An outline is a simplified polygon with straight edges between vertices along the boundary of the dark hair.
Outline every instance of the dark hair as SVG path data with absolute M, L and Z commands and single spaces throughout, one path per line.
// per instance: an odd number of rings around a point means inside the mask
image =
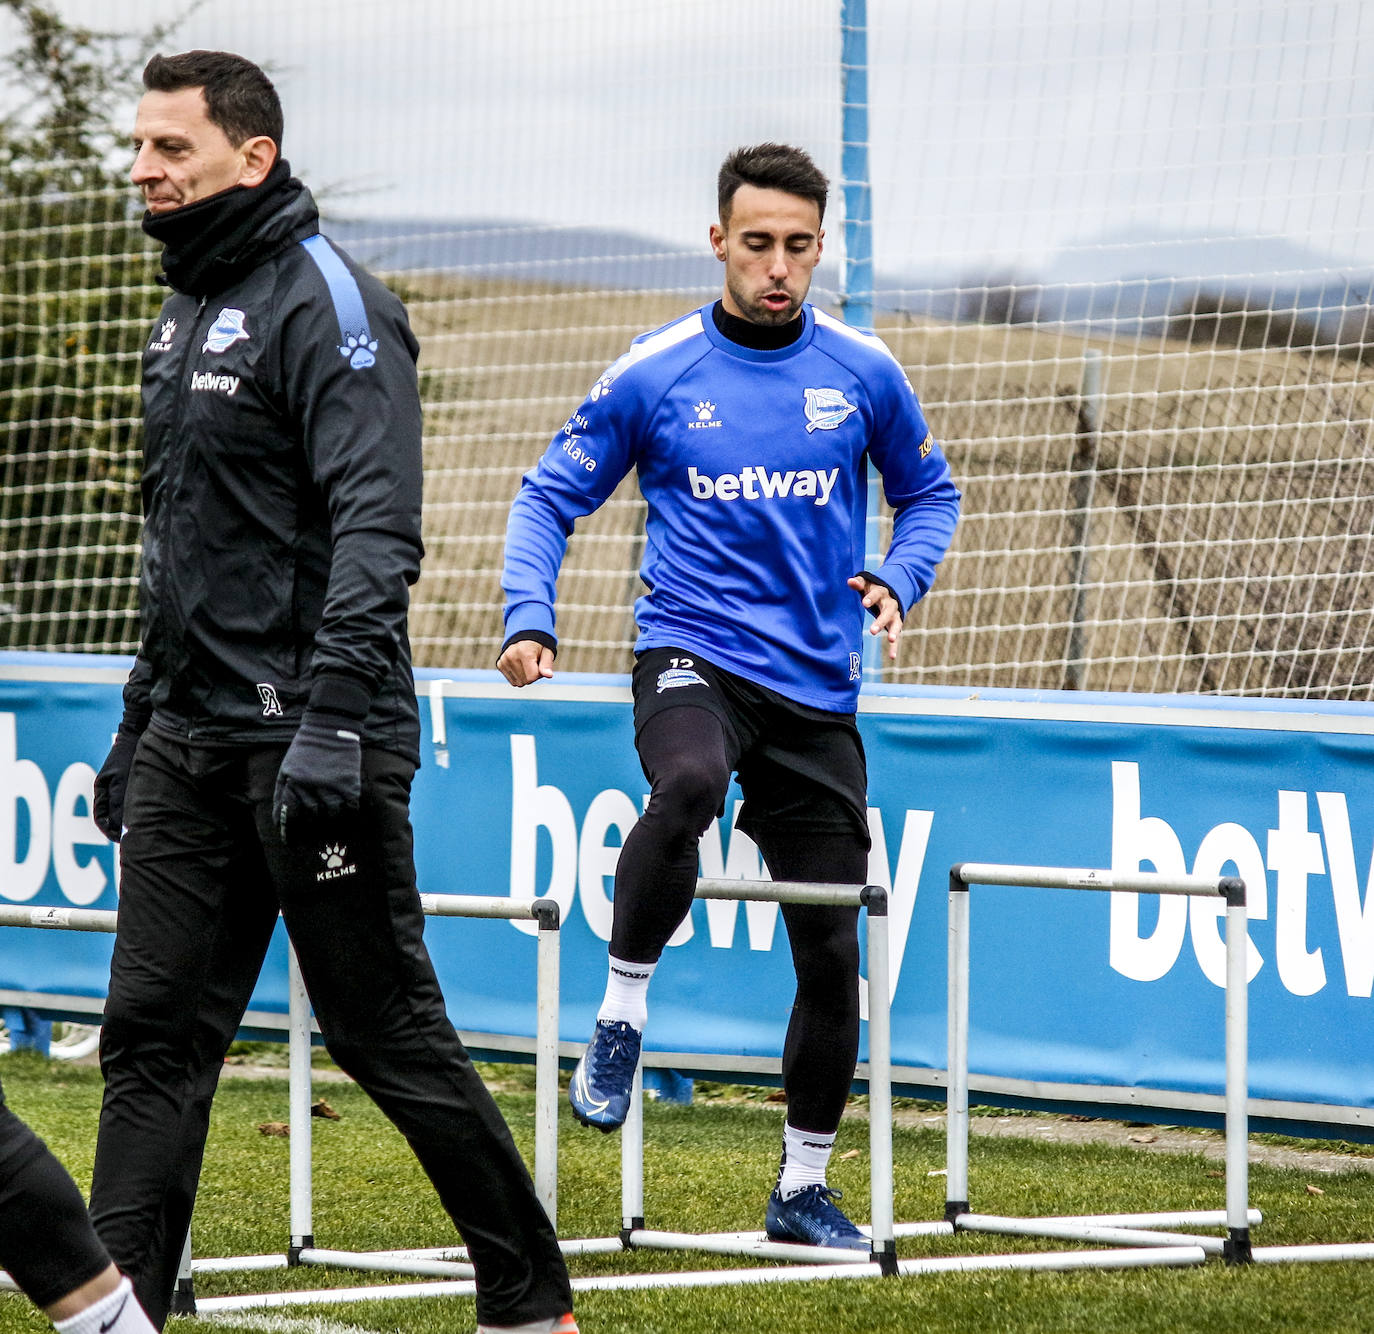
M 143 70 L 143 84 L 147 91 L 174 92 L 186 88 L 201 88 L 206 102 L 208 119 L 221 130 L 235 147 L 256 136 L 268 136 L 280 150 L 283 130 L 283 115 L 280 101 L 273 85 L 261 69 L 243 57 L 228 52 L 196 50 L 173 56 L 153 55 Z
M 746 184 L 759 188 L 779 190 L 814 202 L 823 221 L 829 182 L 807 153 L 795 147 L 770 142 L 735 150 L 723 162 L 718 175 L 718 208 L 721 222 L 728 224 L 733 198 L 740 186 Z

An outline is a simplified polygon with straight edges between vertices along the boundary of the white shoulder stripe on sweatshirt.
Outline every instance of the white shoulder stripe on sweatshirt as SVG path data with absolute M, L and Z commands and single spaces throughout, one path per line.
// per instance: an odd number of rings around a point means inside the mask
M 910 381 L 906 374 L 905 370 L 885 342 L 875 334 L 868 333 L 848 325 L 819 309 L 813 308 L 817 327 L 833 331 L 854 342 L 868 347 L 882 354 L 898 371 L 910 389 Z
M 703 334 L 704 330 L 700 310 L 634 343 L 603 375 L 602 380 L 607 387 L 628 368 L 648 358 L 665 351 L 690 338 Z

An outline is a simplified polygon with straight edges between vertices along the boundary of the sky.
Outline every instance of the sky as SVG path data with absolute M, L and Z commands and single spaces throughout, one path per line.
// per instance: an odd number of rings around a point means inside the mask
M 934 275 L 997 271 L 1073 281 L 1111 276 L 1153 244 L 1176 266 L 1204 263 L 1237 271 L 1374 265 L 1374 5 L 1354 0 L 868 0 L 869 156 L 878 267 Z M 236 49 L 271 70 L 286 107 L 285 155 L 335 214 L 379 218 L 504 219 L 627 230 L 686 248 L 705 247 L 718 161 L 737 144 L 775 138 L 806 145 L 834 180 L 841 170 L 840 0 L 435 0 L 239 0 L 195 6 L 163 46 Z M 141 31 L 187 9 L 183 0 L 50 0 L 71 22 Z M 838 199 L 829 222 L 832 257 L 842 244 Z

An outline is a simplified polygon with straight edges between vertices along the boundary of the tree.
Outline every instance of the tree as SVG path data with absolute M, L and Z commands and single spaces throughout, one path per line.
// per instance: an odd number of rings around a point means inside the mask
M 129 650 L 136 642 L 138 368 L 141 348 L 159 302 L 154 249 L 140 231 L 134 200 L 119 161 L 126 135 L 116 118 L 136 87 L 136 71 L 167 28 L 143 35 L 98 33 L 66 24 L 53 9 L 32 0 L 0 0 L 0 34 L 9 26 L 12 45 L 0 59 L 0 80 L 21 92 L 17 110 L 0 118 L 0 508 L 0 647 Z
M 1021 324 L 1034 323 L 1039 319 L 1042 294 L 1040 284 L 1025 280 L 1014 273 L 1004 271 L 991 274 L 981 280 L 969 278 L 960 282 L 955 316 L 959 321 L 989 324 Z
M 1255 302 L 1247 296 L 1230 295 L 1223 291 L 1201 289 L 1170 311 L 1166 336 L 1202 344 L 1251 349 L 1270 348 L 1312 349 L 1330 343 L 1316 318 L 1294 309 L 1275 309 L 1266 301 Z

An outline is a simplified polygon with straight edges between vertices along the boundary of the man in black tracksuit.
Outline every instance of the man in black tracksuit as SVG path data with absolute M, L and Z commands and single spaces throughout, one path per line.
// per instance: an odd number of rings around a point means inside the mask
M 575 1332 L 568 1281 L 555 1236 L 508 1130 L 449 1021 L 423 939 L 407 808 L 420 737 L 405 618 L 421 555 L 421 430 L 415 342 L 399 299 L 319 235 L 316 205 L 279 156 L 281 113 L 274 88 L 255 65 L 224 52 L 197 52 L 149 61 L 135 129 L 132 179 L 148 203 L 143 227 L 163 245 L 168 296 L 143 359 L 144 452 L 140 651 L 124 692 L 124 720 L 96 784 L 96 821 L 122 848 L 121 904 L 100 1053 L 106 1080 L 90 1207 L 100 1236 L 157 1325 L 164 1321 L 194 1200 L 216 1078 L 253 988 L 280 909 L 329 1050 L 404 1133 L 472 1253 L 480 1328 Z

